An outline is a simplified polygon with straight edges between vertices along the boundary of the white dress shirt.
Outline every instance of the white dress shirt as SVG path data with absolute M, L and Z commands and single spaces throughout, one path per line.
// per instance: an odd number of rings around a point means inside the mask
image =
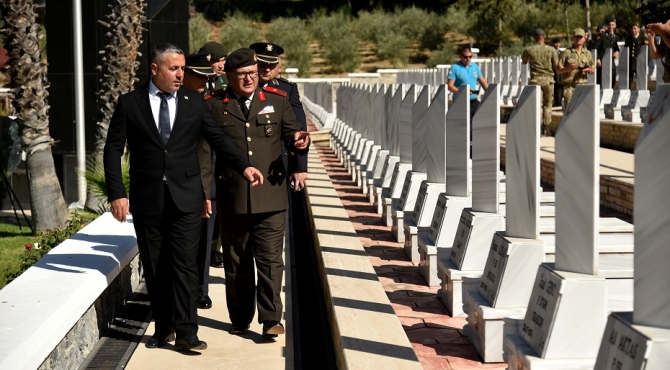
M 160 90 L 155 86 L 152 80 L 150 80 L 149 87 L 149 96 L 150 104 L 155 124 L 160 133 L 159 120 L 160 106 L 161 102 L 161 98 L 157 95 Z M 167 96 L 167 100 L 170 119 L 170 125 L 171 129 L 173 129 L 176 116 L 177 105 L 176 103 L 177 93 L 176 91 Z

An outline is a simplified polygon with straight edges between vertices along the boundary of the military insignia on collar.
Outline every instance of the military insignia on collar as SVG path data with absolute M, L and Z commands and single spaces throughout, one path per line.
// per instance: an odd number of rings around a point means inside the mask
M 273 129 L 272 125 L 266 125 L 265 128 L 265 133 L 267 137 L 268 135 L 268 137 L 272 135 Z
M 269 43 L 266 47 L 267 52 L 268 51 L 272 51 L 273 50 L 273 46 L 270 44 Z
M 206 59 L 208 61 L 212 60 L 211 59 L 211 54 L 207 54 Z

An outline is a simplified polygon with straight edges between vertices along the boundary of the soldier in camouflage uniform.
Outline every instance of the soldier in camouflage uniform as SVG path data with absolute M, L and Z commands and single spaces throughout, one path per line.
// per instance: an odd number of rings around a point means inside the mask
M 536 44 L 529 47 L 523 52 L 522 61 L 525 64 L 529 64 L 531 78 L 529 82 L 532 85 L 536 85 L 541 86 L 542 92 L 542 133 L 546 135 L 551 122 L 551 113 L 553 104 L 554 88 L 554 70 L 558 62 L 558 57 L 556 49 L 548 45 L 544 44 L 545 34 L 543 30 L 539 28 L 535 30 L 535 36 Z
M 594 61 L 591 53 L 582 47 L 585 41 L 585 33 L 583 29 L 578 28 L 573 31 L 573 38 L 572 36 L 573 45 L 571 48 L 564 50 L 558 63 L 557 72 L 563 76 L 565 106 L 567 106 L 573 94 L 575 87 L 579 84 L 587 84 L 587 74 L 594 73 Z

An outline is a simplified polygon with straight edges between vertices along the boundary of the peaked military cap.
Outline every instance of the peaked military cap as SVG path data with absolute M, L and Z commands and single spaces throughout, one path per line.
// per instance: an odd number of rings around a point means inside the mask
M 225 72 L 231 72 L 237 69 L 257 64 L 257 58 L 256 54 L 253 49 L 245 48 L 241 48 L 232 52 L 228 57 L 225 64 L 224 69 Z
M 193 54 L 185 56 L 185 68 L 194 72 L 201 75 L 210 76 L 216 74 L 211 67 L 211 62 L 212 58 L 211 54 L 207 53 L 200 53 L 198 54 Z
M 198 53 L 207 53 L 211 54 L 212 60 L 213 62 L 223 57 L 227 57 L 228 55 L 227 50 L 225 46 L 217 42 L 212 41 L 206 43 L 199 49 Z
M 269 43 L 264 43 L 254 43 L 248 47 L 252 49 L 256 52 L 257 56 L 260 61 L 273 64 L 278 63 L 279 55 L 284 54 L 284 49 L 280 46 L 275 44 Z

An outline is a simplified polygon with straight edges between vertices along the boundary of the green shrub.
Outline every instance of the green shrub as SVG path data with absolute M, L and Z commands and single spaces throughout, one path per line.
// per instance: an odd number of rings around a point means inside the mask
M 426 11 L 412 6 L 412 7 L 401 10 L 396 9 L 395 24 L 403 35 L 412 42 L 419 42 L 430 25 L 427 21 L 429 20 L 429 13 Z
M 447 28 L 446 18 L 431 12 L 424 21 L 426 25 L 425 29 L 419 40 L 421 47 L 432 49 L 437 49 L 444 41 L 444 34 Z
M 403 34 L 397 33 L 390 33 L 381 37 L 376 45 L 378 59 L 390 61 L 394 68 L 400 66 L 407 64 L 409 57 L 409 41 Z
M 388 34 L 397 32 L 396 24 L 396 20 L 393 14 L 390 14 L 380 10 L 377 10 L 372 13 L 365 11 L 359 13 L 358 17 L 354 22 L 353 27 L 356 34 L 360 40 L 377 44 L 380 38 Z
M 201 14 L 197 15 L 189 19 L 189 49 L 190 53 L 194 53 L 198 51 L 200 47 L 211 40 L 211 36 L 209 27 L 207 22 Z
M 355 34 L 351 31 L 349 18 L 341 14 L 336 13 L 332 15 L 324 17 L 316 17 L 312 18 L 311 22 L 312 31 L 314 36 L 318 41 L 323 52 L 323 57 L 335 73 L 351 72 L 361 64 L 361 57 L 358 50 L 358 41 Z
M 266 39 L 270 42 L 280 45 L 285 49 L 285 53 L 282 57 L 284 66 L 299 68 L 299 77 L 309 77 L 312 57 L 308 47 L 310 39 L 305 22 L 298 18 L 277 18 L 270 23 L 266 32 Z
M 106 212 L 109 208 L 109 204 L 107 203 L 108 195 L 108 191 L 105 176 L 104 167 L 102 164 L 102 159 L 100 158 L 91 157 L 87 160 L 86 169 L 84 173 L 90 193 L 101 201 L 96 210 L 95 208 L 90 211 L 100 214 Z M 121 161 L 122 180 L 127 194 L 129 192 L 130 178 L 129 172 L 130 166 L 129 159 L 129 155 L 123 155 Z
M 84 224 L 79 214 L 76 211 L 67 222 L 65 227 L 48 230 L 38 233 L 38 242 L 26 245 L 26 249 L 23 253 L 21 264 L 14 271 L 10 271 L 7 275 L 7 284 L 15 279 L 38 261 L 50 251 L 61 243 L 69 238 L 83 228 Z
M 446 41 L 440 45 L 438 49 L 433 51 L 430 56 L 426 63 L 426 68 L 433 68 L 440 64 L 453 64 L 456 59 L 455 49 L 454 45 Z
M 253 22 L 241 13 L 226 16 L 225 24 L 221 31 L 219 38 L 219 42 L 225 46 L 230 52 L 250 45 L 256 42 L 262 41 L 260 28 L 257 23 Z
M 519 40 L 510 43 L 506 45 L 502 48 L 502 52 L 497 54 L 497 56 L 517 56 L 522 55 L 523 51 L 534 43 L 525 43 Z

